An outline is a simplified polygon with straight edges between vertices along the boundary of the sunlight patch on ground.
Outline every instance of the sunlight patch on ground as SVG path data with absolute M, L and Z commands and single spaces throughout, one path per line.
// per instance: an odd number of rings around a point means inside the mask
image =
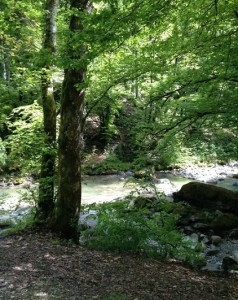
M 34 294 L 34 296 L 40 299 L 48 299 L 48 294 L 44 292 L 38 292 Z
M 13 270 L 20 271 L 26 271 L 37 272 L 38 270 L 34 268 L 32 264 L 30 263 L 26 264 L 23 264 L 16 266 L 13 267 Z

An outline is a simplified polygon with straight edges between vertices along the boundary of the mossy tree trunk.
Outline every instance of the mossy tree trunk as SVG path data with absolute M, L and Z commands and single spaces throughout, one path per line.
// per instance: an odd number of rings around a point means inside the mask
M 54 187 L 55 167 L 56 121 L 56 110 L 53 85 L 52 74 L 53 61 L 56 50 L 56 19 L 58 4 L 59 0 L 47 0 L 45 8 L 45 31 L 43 49 L 42 49 L 44 60 L 42 64 L 42 75 L 41 79 L 42 83 L 42 99 L 44 123 L 45 145 L 42 155 L 41 169 L 39 187 L 38 216 L 38 221 L 44 222 L 52 214 L 54 206 Z
M 68 58 L 71 62 L 71 67 L 65 70 L 65 76 L 63 86 L 61 108 L 61 120 L 59 138 L 59 180 L 58 195 L 53 220 L 53 228 L 64 238 L 74 240 L 77 244 L 79 239 L 78 226 L 78 221 L 81 203 L 81 155 L 83 147 L 83 121 L 84 99 L 85 93 L 83 87 L 85 82 L 86 66 L 81 62 L 86 50 L 79 40 L 77 43 L 77 52 L 72 41 L 75 33 L 83 30 L 82 21 L 79 17 L 80 13 L 76 14 L 72 14 L 70 22 L 71 42 L 68 43 Z M 71 1 L 71 6 L 72 12 L 77 11 L 82 13 L 87 11 L 87 7 L 88 1 L 79 0 L 81 1 Z M 80 67 L 77 67 L 80 61 Z M 74 67 L 74 62 L 76 63 Z

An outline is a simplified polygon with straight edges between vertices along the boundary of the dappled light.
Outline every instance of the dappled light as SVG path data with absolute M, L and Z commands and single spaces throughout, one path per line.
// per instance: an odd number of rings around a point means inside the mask
M 14 266 L 13 269 L 13 270 L 18 271 L 30 271 L 34 272 L 38 270 L 36 268 L 35 270 L 31 263 L 27 263 L 29 264 L 22 264 L 18 266 Z
M 45 298 L 45 300 L 50 299 L 47 297 L 49 297 L 48 293 L 44 292 L 38 292 L 33 295 L 37 298 L 35 299 L 40 299 L 44 300 Z
M 92 251 L 73 246 L 67 246 L 64 241 L 57 241 L 55 237 L 47 234 L 23 234 L 22 239 L 16 237 L 6 237 L 1 239 L 0 248 L 0 283 L 3 299 L 32 299 L 73 299 L 101 299 L 107 295 L 113 295 L 116 300 L 116 295 L 122 299 L 169 299 L 173 300 L 186 299 L 204 299 L 204 295 L 211 300 L 224 299 L 236 299 L 237 293 L 237 278 L 198 272 L 190 269 L 178 262 L 167 264 L 148 258 L 131 254 L 123 254 Z M 11 242 L 12 247 L 10 249 L 3 246 Z
M 74 0 L 70 1 L 50 0 L 28 1 L 0 0 L 0 298 L 4 300 L 64 299 L 135 300 L 152 299 L 181 300 L 233 300 L 237 299 L 238 249 L 238 76 L 238 1 L 186 0 L 182 1 L 160 0 Z

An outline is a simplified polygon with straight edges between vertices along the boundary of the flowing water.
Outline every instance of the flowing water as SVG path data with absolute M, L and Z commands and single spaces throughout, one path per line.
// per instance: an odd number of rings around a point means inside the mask
M 132 188 L 124 183 L 127 182 L 117 175 L 103 175 L 101 176 L 88 176 L 83 178 L 82 187 L 82 203 L 84 204 L 97 203 L 109 201 L 128 195 Z M 21 195 L 27 190 L 21 186 L 13 186 L 11 187 L 0 187 L 0 211 L 7 210 L 12 210 L 19 206 L 24 205 L 24 202 L 20 202 Z M 190 179 L 178 176 L 168 173 L 159 173 L 157 177 L 160 178 L 167 178 L 171 183 L 174 190 L 178 190 L 185 184 L 192 180 Z M 238 187 L 232 185 L 236 180 L 233 178 L 228 177 L 221 181 L 218 181 L 216 185 L 226 188 L 238 191 Z M 156 186 L 162 191 L 167 185 L 160 184 Z
M 97 203 L 111 201 L 118 198 L 121 198 L 129 194 L 132 189 L 131 185 L 126 185 L 126 180 L 118 175 L 105 175 L 103 176 L 84 176 L 82 184 L 82 203 L 85 204 Z M 29 212 L 29 203 L 25 202 L 21 200 L 21 195 L 25 193 L 27 189 L 22 186 L 12 186 L 10 187 L 0 187 L 0 233 L 4 228 L 4 222 L 9 220 L 14 221 L 20 218 L 25 214 Z M 188 178 L 166 172 L 157 173 L 157 182 L 156 187 L 161 191 L 165 192 L 165 194 L 170 195 L 175 191 L 180 189 L 185 184 L 193 180 Z M 223 180 L 216 179 L 216 185 L 229 189 L 238 191 L 238 187 L 236 184 L 238 180 L 229 176 L 224 176 Z M 212 265 L 208 260 L 208 265 L 211 264 L 210 270 L 215 269 L 219 269 L 221 264 L 218 257 L 214 257 L 215 264 L 212 261 Z M 225 242 L 225 249 L 227 250 L 230 246 Z M 225 255 L 223 252 L 218 255 Z M 234 173 L 238 175 L 238 172 Z
M 84 204 L 97 203 L 111 201 L 118 198 L 122 197 L 128 194 L 131 190 L 119 176 L 115 175 L 104 175 L 100 176 L 88 176 L 83 179 L 82 186 L 82 203 Z

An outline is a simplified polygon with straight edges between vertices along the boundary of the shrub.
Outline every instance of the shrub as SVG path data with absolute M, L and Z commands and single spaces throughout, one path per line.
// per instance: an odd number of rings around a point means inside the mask
M 81 240 L 85 246 L 91 249 L 126 252 L 144 253 L 149 256 L 158 257 L 164 259 L 177 258 L 189 262 L 194 265 L 198 264 L 201 259 L 200 253 L 193 250 L 199 247 L 190 242 L 185 241 L 183 236 L 175 226 L 179 216 L 171 211 L 171 204 L 167 202 L 162 202 L 160 211 L 152 215 L 147 208 L 141 209 L 136 209 L 130 205 L 130 201 L 117 201 L 113 202 L 94 205 L 94 209 L 98 210 L 98 222 L 95 227 L 81 232 Z
M 8 221 L 10 222 L 7 223 L 9 226 L 10 227 L 4 230 L 4 235 L 11 235 L 16 234 L 29 228 L 32 228 L 35 222 L 35 213 L 33 209 L 30 213 L 26 214 L 19 219 L 15 220 L 15 222 Z
M 8 128 L 11 133 L 4 142 L 8 153 L 7 163 L 7 167 L 11 170 L 18 170 L 29 173 L 33 174 L 37 174 L 40 167 L 41 155 L 43 147 L 43 140 L 44 138 L 42 128 L 42 111 L 39 105 L 36 102 L 31 105 L 22 106 L 14 109 L 8 119 Z
M 84 174 L 95 175 L 109 174 L 113 174 L 119 171 L 125 171 L 129 169 L 129 164 L 121 161 L 120 160 L 117 156 L 113 154 L 109 154 L 105 159 L 101 160 L 97 160 L 92 157 L 91 159 L 90 157 L 85 159 L 86 160 L 83 164 L 82 168 Z
M 4 144 L 2 141 L 1 137 L 0 140 L 0 171 L 1 171 L 3 166 L 5 165 L 7 156 L 6 157 L 6 152 Z

